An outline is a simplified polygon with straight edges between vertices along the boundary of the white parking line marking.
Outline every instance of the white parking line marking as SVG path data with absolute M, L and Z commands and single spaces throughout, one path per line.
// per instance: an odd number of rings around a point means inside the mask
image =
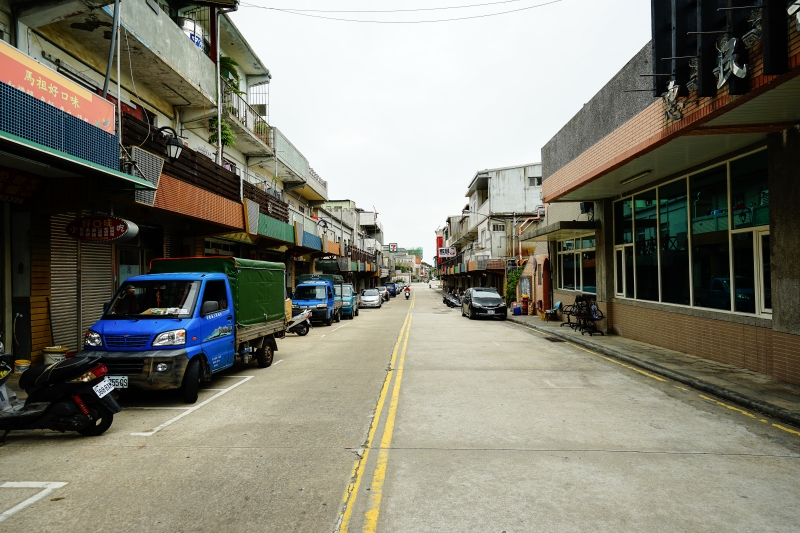
M 553 388 L 560 388 L 558 387 L 550 381 L 546 379 L 541 380 L 548 385 Z
M 67 482 L 0 482 L 0 488 L 33 488 L 44 489 L 15 506 L 1 513 L 0 514 L 0 522 L 1 522 L 36 502 L 46 497 L 57 489 L 67 485 Z
M 322 338 L 326 336 L 326 334 L 325 336 L 324 334 L 319 337 Z
M 334 332 L 340 329 L 349 325 L 351 324 L 345 324 L 343 325 L 338 327 L 331 331 L 335 331 Z
M 123 410 L 188 410 L 192 408 L 186 407 L 161 407 L 157 406 L 151 407 L 131 406 L 133 407 L 124 407 Z
M 283 360 L 282 358 L 281 360 L 277 360 L 279 361 L 273 363 L 273 367 L 274 366 L 284 361 Z
M 204 401 L 192 407 L 175 417 L 169 420 L 148 432 L 136 432 L 129 434 L 132 436 L 144 436 L 148 437 L 153 435 L 159 431 L 206 405 L 212 401 L 253 378 L 255 376 L 236 376 L 244 379 L 221 391 Z

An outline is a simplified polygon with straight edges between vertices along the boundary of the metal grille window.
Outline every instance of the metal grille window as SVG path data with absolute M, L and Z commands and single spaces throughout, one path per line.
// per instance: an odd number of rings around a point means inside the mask
M 618 297 L 630 298 L 756 315 L 769 315 L 771 311 L 769 236 L 769 197 L 766 148 L 753 152 L 675 180 L 616 202 L 614 206 L 614 244 L 615 292 Z

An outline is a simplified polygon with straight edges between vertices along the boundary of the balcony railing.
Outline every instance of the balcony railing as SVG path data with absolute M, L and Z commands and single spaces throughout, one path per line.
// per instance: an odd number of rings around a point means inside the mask
M 266 145 L 272 147 L 270 141 L 270 128 L 266 120 L 257 113 L 238 92 L 238 88 L 234 87 L 227 78 L 222 77 L 223 97 L 223 105 L 226 112 L 238 120 L 240 124 L 249 130 Z
M 315 180 L 322 185 L 325 190 L 327 190 L 327 181 L 322 179 L 314 170 L 313 168 L 309 167 L 309 176 L 313 179 Z

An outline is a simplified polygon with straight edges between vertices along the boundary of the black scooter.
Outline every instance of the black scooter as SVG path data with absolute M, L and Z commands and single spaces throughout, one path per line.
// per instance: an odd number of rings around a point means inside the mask
M 111 394 L 114 388 L 110 381 L 104 377 L 109 371 L 100 361 L 100 356 L 64 360 L 48 366 L 37 366 L 29 368 L 20 377 L 19 385 L 28 395 L 27 399 L 21 401 L 4 385 L 11 374 L 13 355 L 0 355 L 0 431 L 5 431 L 0 438 L 0 444 L 4 443 L 6 435 L 13 430 L 51 429 L 59 432 L 74 431 L 86 436 L 99 436 L 112 425 L 114 415 L 122 410 Z

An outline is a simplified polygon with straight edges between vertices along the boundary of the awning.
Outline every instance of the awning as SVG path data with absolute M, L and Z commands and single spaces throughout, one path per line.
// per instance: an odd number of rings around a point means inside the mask
M 560 221 L 549 225 L 526 232 L 520 237 L 520 241 L 536 241 L 543 242 L 548 241 L 569 239 L 595 232 L 600 228 L 600 221 Z
M 48 177 L 60 177 L 85 176 L 116 179 L 125 182 L 128 188 L 155 190 L 156 186 L 144 179 L 102 166 L 97 164 L 17 136 L 4 131 L 0 131 L 0 158 L 5 165 Z

